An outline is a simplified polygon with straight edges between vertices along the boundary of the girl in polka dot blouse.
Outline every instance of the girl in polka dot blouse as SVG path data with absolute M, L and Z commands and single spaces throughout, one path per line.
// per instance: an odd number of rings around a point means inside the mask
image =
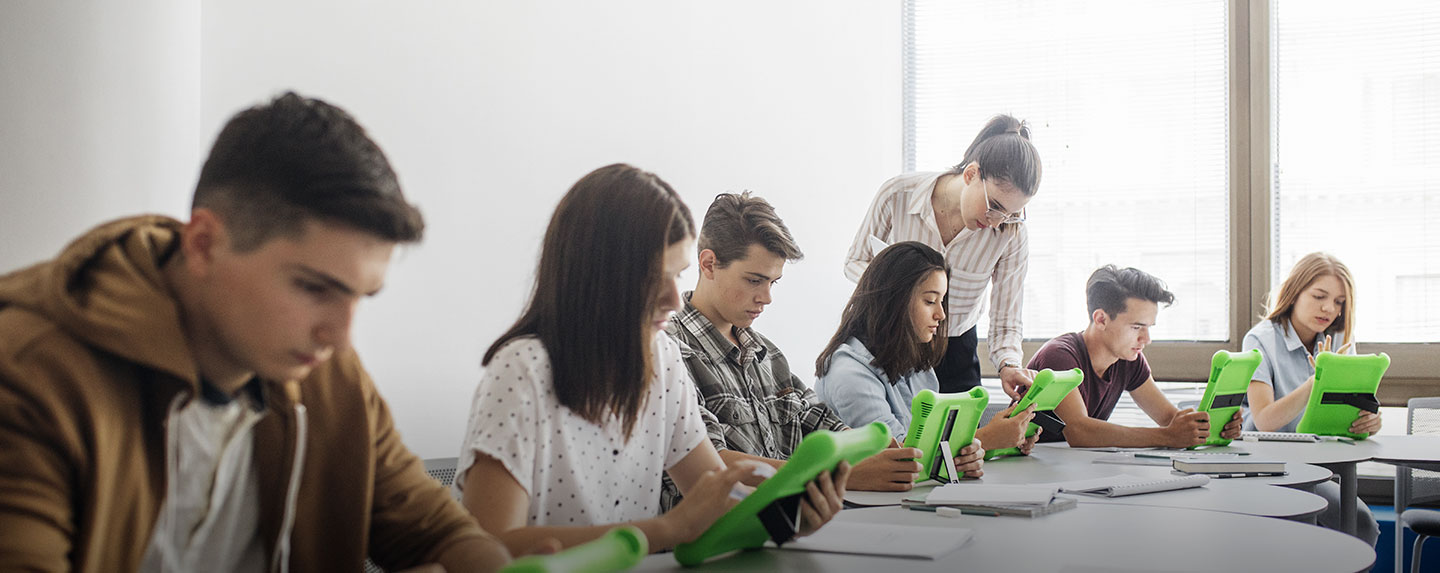
M 525 554 L 558 540 L 565 548 L 588 541 L 621 524 L 637 525 L 645 534 L 653 552 L 696 538 L 735 503 L 730 491 L 739 482 L 757 483 L 753 465 L 726 466 L 707 437 L 694 389 L 676 343 L 662 332 L 670 315 L 681 306 L 675 279 L 689 263 L 694 237 L 694 220 L 676 192 L 656 175 L 619 163 L 596 170 L 578 181 L 560 202 L 545 234 L 533 298 L 516 324 L 490 347 L 484 358 L 486 370 L 475 393 L 455 483 L 465 505 L 485 529 L 499 536 L 514 554 Z M 847 465 L 821 476 L 802 509 L 807 533 L 827 521 L 842 507 Z M 659 516 L 661 476 L 666 470 L 685 495 L 683 502 Z

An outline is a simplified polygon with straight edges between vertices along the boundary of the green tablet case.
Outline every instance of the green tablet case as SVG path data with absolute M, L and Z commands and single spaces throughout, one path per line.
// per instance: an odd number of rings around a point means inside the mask
M 1068 371 L 1055 372 L 1050 369 L 1041 370 L 1035 376 L 1032 384 L 1016 405 L 1009 417 L 1015 417 L 1032 404 L 1036 404 L 1035 415 L 1026 432 L 1027 437 L 1035 435 L 1042 426 L 1047 433 L 1061 434 L 1066 425 L 1052 410 L 1073 390 L 1083 382 L 1084 376 L 1079 367 Z M 986 460 L 1005 456 L 1020 455 L 1019 449 L 1014 447 L 987 451 Z
M 519 573 L 604 572 L 628 570 L 638 565 L 649 551 L 647 538 L 641 530 L 633 526 L 624 526 L 609 531 L 600 538 L 551 555 L 538 555 L 522 557 L 501 569 L 501 573 Z
M 1223 428 L 1243 406 L 1250 382 L 1262 358 L 1258 348 L 1245 352 L 1216 351 L 1212 358 L 1212 366 L 1207 385 L 1197 411 L 1209 413 L 1209 435 L 1203 445 L 1210 446 L 1226 446 L 1232 441 L 1221 437 Z
M 958 454 L 960 449 L 972 443 L 980 418 L 989 402 L 988 391 L 978 386 L 965 393 L 940 394 L 929 390 L 921 390 L 912 400 L 910 424 L 903 443 L 904 447 L 921 449 L 922 472 L 917 476 L 916 482 L 933 479 L 944 483 L 950 481 L 939 443 L 944 440 L 949 442 L 952 453 Z
M 1297 428 L 1297 432 L 1331 436 L 1346 436 L 1356 439 L 1366 439 L 1369 434 L 1349 432 L 1349 428 L 1359 416 L 1361 410 L 1378 412 L 1379 404 L 1376 394 L 1380 381 L 1390 362 L 1388 354 L 1342 355 L 1326 351 L 1317 355 L 1314 384 L 1304 414 Z
M 783 466 L 713 524 L 695 541 L 679 544 L 674 553 L 677 561 L 686 566 L 694 566 L 713 556 L 735 550 L 760 547 L 768 540 L 781 544 L 791 540 L 799 529 L 801 501 L 806 494 L 804 485 L 818 477 L 821 472 L 831 470 L 842 460 L 854 464 L 881 451 L 890 443 L 889 427 L 879 421 L 865 426 L 838 432 L 818 430 L 806 436 Z

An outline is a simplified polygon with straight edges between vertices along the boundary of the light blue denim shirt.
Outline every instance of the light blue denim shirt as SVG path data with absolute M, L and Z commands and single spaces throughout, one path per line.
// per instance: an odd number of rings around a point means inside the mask
M 846 425 L 856 428 L 877 420 L 885 423 L 896 440 L 903 440 L 910 424 L 912 399 L 921 390 L 927 389 L 939 392 L 938 378 L 932 369 L 914 372 L 901 377 L 892 385 L 884 372 L 871 364 L 875 356 L 857 339 L 852 337 L 836 349 L 829 359 L 827 372 L 816 381 L 816 392 L 819 398 L 837 412 Z
M 1277 400 L 1296 390 L 1315 373 L 1308 358 L 1312 349 L 1323 343 L 1324 333 L 1317 334 L 1315 339 L 1306 344 L 1301 341 L 1288 320 L 1277 321 L 1263 320 L 1247 331 L 1242 343 L 1242 351 L 1259 349 L 1263 357 L 1251 380 L 1271 385 Z M 1286 432 L 1295 432 L 1304 411 L 1275 431 Z M 1256 431 L 1247 397 L 1243 430 Z M 1335 351 L 1343 344 L 1337 336 L 1330 350 Z

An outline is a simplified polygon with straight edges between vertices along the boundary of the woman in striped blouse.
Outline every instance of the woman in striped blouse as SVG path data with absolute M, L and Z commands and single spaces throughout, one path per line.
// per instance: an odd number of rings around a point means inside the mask
M 970 145 L 961 162 L 948 171 L 904 174 L 887 181 L 881 188 L 866 215 L 847 255 L 845 273 L 853 281 L 858 279 L 878 251 L 892 243 L 911 240 L 925 243 L 943 254 L 949 268 L 947 350 L 936 370 L 942 392 L 963 392 L 981 383 L 975 326 L 985 306 L 984 294 L 991 285 L 989 343 L 990 359 L 999 372 L 1005 392 L 1016 399 L 1034 376 L 1022 366 L 1021 300 L 1028 261 L 1028 235 L 1024 223 L 1026 205 L 1037 192 L 1041 176 L 1041 162 L 1026 123 L 1008 115 L 992 117 Z

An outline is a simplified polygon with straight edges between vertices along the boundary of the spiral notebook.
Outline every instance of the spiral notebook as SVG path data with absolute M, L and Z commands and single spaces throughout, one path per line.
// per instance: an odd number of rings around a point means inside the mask
M 1047 515 L 1061 511 L 1075 508 L 1078 504 L 1074 497 L 1062 497 L 1057 496 L 1047 504 L 948 504 L 940 506 L 924 504 L 923 499 L 909 498 L 902 501 L 901 506 L 907 509 L 918 509 L 929 511 L 939 507 L 952 507 L 984 513 L 992 513 L 997 516 L 1016 516 L 1033 518 Z
M 924 494 L 913 494 L 902 502 L 903 507 L 920 506 L 930 508 L 944 506 L 988 512 L 998 515 L 1010 515 L 1035 517 L 1075 507 L 1074 499 L 1054 496 L 1059 490 L 1055 484 L 1041 485 L 1013 485 L 964 483 L 940 486 Z
M 1204 475 L 1191 475 L 1151 479 L 1125 474 L 1052 484 L 1058 486 L 1061 492 L 1112 497 L 1116 497 L 1185 489 L 1206 486 L 1211 479 Z

